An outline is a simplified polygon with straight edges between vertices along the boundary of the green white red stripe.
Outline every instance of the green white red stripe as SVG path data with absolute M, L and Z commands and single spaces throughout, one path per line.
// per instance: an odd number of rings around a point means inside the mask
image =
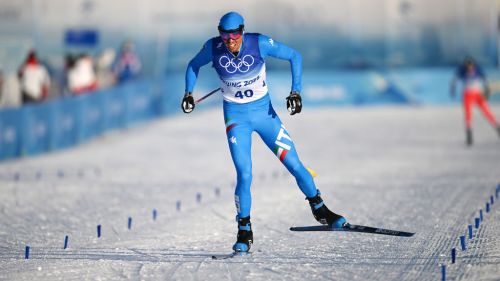
M 279 157 L 280 161 L 283 161 L 288 151 L 288 150 L 285 149 L 279 146 L 276 146 L 276 147 L 274 151 L 275 154 Z
M 238 124 L 236 123 L 229 124 L 231 121 L 231 119 L 229 118 L 225 120 L 226 128 L 226 134 L 233 128 Z

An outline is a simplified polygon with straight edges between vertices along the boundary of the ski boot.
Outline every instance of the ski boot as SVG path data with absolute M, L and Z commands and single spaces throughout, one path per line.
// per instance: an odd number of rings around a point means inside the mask
M 322 200 L 320 191 L 318 190 L 317 196 L 310 198 L 306 198 L 309 202 L 313 215 L 316 220 L 322 224 L 327 224 L 333 228 L 339 228 L 343 227 L 346 223 L 346 219 L 342 216 L 335 213 L 329 210 Z
M 250 217 L 250 216 L 243 218 L 239 218 L 238 216 L 236 217 L 238 224 L 238 229 L 237 240 L 235 244 L 233 246 L 233 250 L 236 252 L 248 252 L 250 249 L 253 242 L 253 233 L 251 228 Z
M 472 129 L 468 128 L 466 130 L 466 142 L 467 146 L 471 146 L 473 143 L 473 138 Z

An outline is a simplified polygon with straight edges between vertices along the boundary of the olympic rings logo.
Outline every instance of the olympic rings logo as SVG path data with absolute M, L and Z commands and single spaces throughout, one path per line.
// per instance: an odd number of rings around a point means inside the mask
M 232 58 L 230 59 L 227 55 L 226 57 L 225 55 L 220 57 L 219 62 L 220 66 L 224 68 L 228 73 L 235 73 L 237 70 L 243 73 L 244 73 L 250 70 L 250 67 L 254 64 L 255 60 L 251 55 L 246 55 L 242 57 L 244 58 Z

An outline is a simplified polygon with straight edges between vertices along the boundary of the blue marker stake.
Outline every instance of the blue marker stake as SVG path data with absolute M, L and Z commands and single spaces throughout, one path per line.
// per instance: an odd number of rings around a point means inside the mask
M 220 195 L 220 190 L 217 186 L 217 188 L 215 188 L 215 193 L 216 197 L 219 197 Z
M 64 249 L 67 249 L 69 240 L 69 236 L 67 235 L 65 236 L 64 245 Z
M 26 246 L 25 249 L 25 259 L 29 259 L 30 250 L 30 246 Z
M 197 193 L 196 197 L 197 203 L 201 203 L 202 196 L 201 193 Z
M 460 235 L 460 242 L 462 251 L 465 251 L 466 250 L 465 237 L 463 234 L 461 237 Z
M 490 203 L 487 202 L 486 205 L 486 212 L 489 213 L 490 211 Z
M 468 225 L 468 229 L 469 239 L 472 239 L 473 233 L 472 225 Z
M 456 258 L 456 248 L 452 248 L 451 251 L 451 260 L 452 264 L 455 264 Z
M 156 220 L 157 216 L 157 211 L 158 210 L 154 209 L 153 208 L 152 215 L 153 220 Z
M 494 197 L 492 196 L 490 196 L 490 204 L 493 205 L 494 203 Z
M 477 230 L 480 226 L 480 218 L 477 218 L 476 216 L 475 221 L 475 227 Z
M 446 266 L 447 265 L 443 264 L 441 266 L 441 278 L 442 276 L 441 280 L 443 281 L 446 281 Z
M 481 208 L 479 212 L 480 218 L 481 223 L 483 220 L 483 211 Z
M 132 226 L 132 217 L 128 217 L 128 229 L 130 230 Z
M 97 225 L 97 237 L 100 238 L 101 236 L 101 225 Z
M 179 211 L 181 210 L 181 201 L 177 201 L 176 204 L 176 210 Z

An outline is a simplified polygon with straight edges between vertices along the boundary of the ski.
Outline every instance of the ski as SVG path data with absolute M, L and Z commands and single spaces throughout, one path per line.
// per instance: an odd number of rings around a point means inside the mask
M 377 234 L 394 236 L 407 237 L 411 237 L 416 233 L 396 230 L 393 230 L 368 226 L 361 225 L 347 224 L 340 228 L 333 228 L 328 225 L 305 226 L 291 227 L 290 230 L 293 231 L 337 231 L 356 232 Z
M 251 256 L 251 253 L 249 252 L 233 252 L 229 254 L 213 255 L 212 254 L 212 259 L 215 260 L 220 260 L 229 259 L 237 257 L 242 257 Z

